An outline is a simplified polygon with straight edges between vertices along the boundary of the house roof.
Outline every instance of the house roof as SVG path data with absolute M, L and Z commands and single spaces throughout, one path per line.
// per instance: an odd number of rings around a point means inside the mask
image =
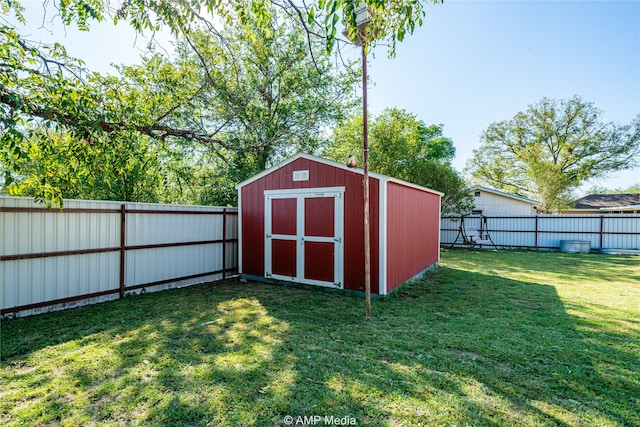
M 640 204 L 640 194 L 592 194 L 576 200 L 574 206 L 575 209 L 590 209 L 588 210 L 601 209 L 627 207 Z
M 296 160 L 301 158 L 313 161 L 359 174 L 364 175 L 364 170 L 360 168 L 350 168 L 344 164 L 340 163 L 324 158 L 304 153 L 298 153 L 252 177 L 240 183 L 235 187 L 238 189 L 267 175 L 291 163 Z M 370 177 L 380 180 L 380 182 L 392 182 L 417 189 L 423 191 L 443 196 L 445 194 L 438 191 L 388 176 L 372 172 L 368 172 Z
M 542 202 L 535 200 L 522 196 L 515 194 L 505 192 L 490 188 L 482 186 L 476 185 L 478 186 L 473 186 L 468 190 L 473 191 L 483 191 L 505 197 L 528 203 L 535 206 L 540 205 Z

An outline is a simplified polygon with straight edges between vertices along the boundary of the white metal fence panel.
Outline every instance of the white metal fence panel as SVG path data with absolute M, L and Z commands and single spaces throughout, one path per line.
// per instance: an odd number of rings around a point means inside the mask
M 604 248 L 640 248 L 640 215 L 635 215 L 636 219 L 635 221 L 630 221 L 625 218 L 631 215 L 612 215 L 608 217 L 603 225 L 604 230 L 603 243 Z
M 127 240 L 126 244 L 128 248 L 139 248 L 127 252 L 126 264 L 130 266 L 127 270 L 125 280 L 128 286 L 139 287 L 149 283 L 161 282 L 174 278 L 183 278 L 178 283 L 162 284 L 163 289 L 168 286 L 182 285 L 223 278 L 223 224 L 229 218 L 223 218 L 223 213 L 228 209 L 207 207 L 141 204 L 127 204 L 127 209 L 133 211 L 127 215 Z M 236 237 L 237 231 L 226 229 L 231 239 Z
M 559 247 L 561 240 L 574 240 L 589 241 L 592 248 L 599 248 L 599 234 L 601 218 L 597 216 L 557 215 L 539 215 L 538 235 L 539 234 L 538 246 L 543 247 Z
M 536 234 L 528 231 L 535 230 L 535 218 L 529 215 L 525 216 L 511 216 L 498 216 L 487 218 L 484 228 L 489 230 L 490 235 L 495 244 L 501 246 L 511 246 L 524 247 L 535 246 L 536 242 Z
M 620 249 L 633 250 L 640 249 L 640 215 L 620 214 L 598 215 L 581 215 L 492 215 L 484 217 L 476 216 L 464 217 L 464 229 L 471 227 L 486 230 L 497 247 L 541 248 L 548 249 L 559 248 L 561 240 L 576 240 L 589 241 L 592 249 Z M 443 216 L 441 223 L 441 245 L 446 246 L 459 246 L 463 244 L 460 232 L 461 220 L 460 216 Z
M 0 197 L 0 307 L 2 314 L 16 312 L 31 314 L 56 308 L 61 308 L 117 298 L 127 292 L 144 290 L 157 290 L 223 278 L 228 273 L 237 269 L 237 209 L 193 206 L 66 200 L 64 210 L 45 210 L 26 198 Z M 125 234 L 121 236 L 121 224 L 124 218 Z
M 115 213 L 100 212 L 89 214 L 80 211 L 89 208 L 116 211 L 118 203 L 100 202 L 66 201 L 66 206 L 70 213 L 63 214 L 39 209 L 31 199 L 0 197 L 0 208 L 13 208 L 17 211 L 0 212 L 0 226 L 1 236 L 0 257 L 9 259 L 0 261 L 0 309 L 54 300 L 65 300 L 79 295 L 97 293 L 110 289 L 118 288 L 118 246 L 119 218 Z M 38 255 L 68 252 L 60 257 L 46 257 Z M 99 301 L 115 297 L 112 295 L 102 295 L 95 298 Z M 99 253 L 81 253 L 95 249 L 112 250 Z
M 97 212 L 90 215 L 74 212 L 73 209 L 100 209 L 117 211 L 121 204 L 114 202 L 89 202 L 69 200 L 65 201 L 65 207 L 68 212 L 63 215 L 59 215 L 57 210 L 49 210 L 41 209 L 29 198 L 0 197 L 0 207 L 26 209 L 20 212 L 2 212 L 2 240 L 0 248 L 0 255 L 11 254 L 24 254 L 70 250 L 77 250 L 97 248 L 101 245 L 105 247 L 117 247 L 118 243 L 119 218 L 112 213 Z

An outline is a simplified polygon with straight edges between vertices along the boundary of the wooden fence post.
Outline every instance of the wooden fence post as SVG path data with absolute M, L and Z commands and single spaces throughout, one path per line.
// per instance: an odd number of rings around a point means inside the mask
M 120 208 L 121 225 L 120 236 L 120 261 L 119 284 L 119 297 L 124 299 L 125 287 L 125 259 L 126 227 L 126 207 L 123 203 Z
M 223 241 L 222 246 L 223 244 L 222 253 L 222 278 L 225 279 L 226 277 L 226 245 L 227 247 L 226 240 L 226 216 L 227 210 L 225 207 L 223 210 L 223 234 L 222 239 Z

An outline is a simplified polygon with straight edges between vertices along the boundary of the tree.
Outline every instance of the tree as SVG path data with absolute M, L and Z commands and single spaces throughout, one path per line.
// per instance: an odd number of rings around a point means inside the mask
M 289 21 L 294 24 L 305 34 L 310 47 L 314 38 L 323 40 L 328 51 L 332 49 L 338 39 L 339 27 L 344 22 L 350 32 L 356 32 L 355 6 L 361 1 L 347 0 L 320 0 L 310 3 L 287 0 L 230 0 L 226 1 L 200 0 L 176 0 L 169 2 L 160 2 L 149 0 L 130 0 L 114 4 L 108 0 L 66 0 L 56 5 L 64 25 L 76 24 L 78 28 L 88 30 L 92 21 L 101 21 L 110 18 L 116 23 L 122 20 L 127 21 L 138 31 L 168 28 L 175 34 L 183 34 L 197 27 L 206 29 L 215 34 L 220 34 L 209 17 L 217 16 L 228 26 L 243 27 L 248 32 L 264 29 L 264 24 L 270 22 L 276 14 L 275 10 L 285 10 Z M 396 44 L 422 24 L 427 4 L 443 3 L 443 0 L 364 0 L 374 17 L 368 26 L 367 45 L 381 42 L 388 45 L 392 54 L 395 50 Z M 22 18 L 23 6 L 16 0 L 0 0 L 0 8 L 4 14 L 14 13 Z
M 62 45 L 47 46 L 31 43 L 18 34 L 13 26 L 0 26 L 0 84 L 0 102 L 4 115 L 2 123 L 7 130 L 17 131 L 20 121 L 36 118 L 73 127 L 79 134 L 92 133 L 99 131 L 107 132 L 133 125 L 138 131 L 152 135 L 167 134 L 199 139 L 222 144 L 210 135 L 191 132 L 187 129 L 172 129 L 153 123 L 134 124 L 117 121 L 100 109 L 102 98 L 95 99 L 85 89 L 86 78 L 90 78 L 82 68 L 82 62 L 68 57 Z M 69 0 L 57 4 L 61 19 L 65 25 L 75 24 L 81 29 L 88 30 L 92 20 L 103 21 L 114 11 L 113 21 L 127 20 L 136 30 L 156 30 L 164 27 L 188 39 L 195 32 L 204 32 L 225 42 L 224 37 L 206 17 L 214 14 L 223 19 L 227 27 L 242 29 L 251 39 L 261 32 L 268 35 L 274 21 L 284 19 L 302 29 L 299 33 L 305 34 L 309 52 L 315 61 L 314 46 L 319 40 L 330 50 L 335 43 L 338 26 L 342 18 L 351 30 L 355 21 L 354 4 L 352 0 L 322 0 L 309 6 L 291 1 L 233 0 L 226 2 L 177 0 L 170 2 L 158 2 L 146 0 L 128 0 L 114 9 L 109 1 L 85 0 Z M 367 36 L 389 42 L 392 48 L 417 26 L 422 24 L 425 3 L 409 0 L 371 1 L 369 6 L 376 11 Z M 13 14 L 18 21 L 25 22 L 22 5 L 16 0 L 0 0 L 0 7 L 5 15 Z M 18 142 L 8 137 L 5 142 L 13 149 Z M 233 51 L 228 49 L 229 56 L 234 57 Z
M 640 194 L 640 183 L 637 183 L 625 188 L 617 188 L 613 189 L 602 187 L 595 186 L 586 191 L 586 195 L 601 194 Z
M 82 136 L 87 133 L 106 132 L 125 127 L 132 127 L 151 136 L 166 135 L 203 140 L 224 145 L 221 141 L 209 135 L 161 126 L 156 123 L 135 123 L 118 121 L 100 107 L 104 99 L 85 89 L 86 79 L 92 78 L 82 68 L 82 62 L 69 57 L 61 45 L 45 46 L 28 42 L 9 25 L 2 25 L 0 29 L 0 102 L 3 130 L 16 134 L 2 141 L 12 150 L 17 146 L 22 122 L 35 118 L 67 126 Z M 194 32 L 205 32 L 225 43 L 225 37 L 206 16 L 216 15 L 224 21 L 227 28 L 238 28 L 253 39 L 260 33 L 269 35 L 272 23 L 279 19 L 286 19 L 290 25 L 295 24 L 305 36 L 309 52 L 315 62 L 315 46 L 320 40 L 330 51 L 335 42 L 339 22 L 343 19 L 348 28 L 353 31 L 355 21 L 354 2 L 350 0 L 319 0 L 317 4 L 298 4 L 290 0 L 232 0 L 227 2 L 178 0 L 170 2 L 159 2 L 147 0 L 130 0 L 115 7 L 108 1 L 86 0 L 69 0 L 55 4 L 65 25 L 75 24 L 81 29 L 88 30 L 92 20 L 101 21 L 113 15 L 114 23 L 125 19 L 138 31 L 168 28 L 175 34 L 190 38 Z M 389 42 L 392 52 L 396 42 L 422 24 L 425 4 L 433 1 L 418 2 L 411 0 L 371 0 L 369 6 L 376 13 L 369 27 L 370 44 L 377 40 Z M 0 0 L 0 8 L 5 16 L 13 14 L 18 21 L 25 22 L 20 2 L 12 0 Z M 234 51 L 227 49 L 230 58 L 234 58 Z
M 203 91 L 191 102 L 202 103 L 200 110 L 207 112 L 206 122 L 219 129 L 229 145 L 242 148 L 235 157 L 250 174 L 263 170 L 269 165 L 299 151 L 314 151 L 325 139 L 326 130 L 332 127 L 355 106 L 352 87 L 360 76 L 350 66 L 338 70 L 320 44 L 314 44 L 310 53 L 305 38 L 288 22 L 276 14 L 276 18 L 262 31 L 249 33 L 232 28 L 223 32 L 224 44 L 205 33 L 198 33 L 186 39 L 178 62 L 194 64 L 199 70 L 199 81 L 204 84 Z M 201 117 L 186 113 L 182 118 L 195 121 L 184 125 L 193 128 L 203 121 Z M 228 51 L 234 52 L 234 58 L 229 60 Z M 210 149 L 217 150 L 218 145 L 209 145 Z
M 558 101 L 546 98 L 529 107 L 525 112 L 519 112 L 510 120 L 493 123 L 483 132 L 481 148 L 474 150 L 472 158 L 468 161 L 466 169 L 476 181 L 498 189 L 541 199 L 543 211 L 566 207 L 573 198 L 572 192 L 588 179 L 602 177 L 611 172 L 636 167 L 640 153 L 640 115 L 630 124 L 625 126 L 601 122 L 602 112 L 592 104 L 576 96 L 570 99 Z
M 17 136 L 0 151 L 0 163 L 7 167 L 5 174 L 13 194 L 33 195 L 43 200 L 58 201 L 63 197 L 118 198 L 122 200 L 154 201 L 170 199 L 175 202 L 231 204 L 236 200 L 234 185 L 295 151 L 312 151 L 323 141 L 325 131 L 348 111 L 353 102 L 350 90 L 358 75 L 350 69 L 336 70 L 322 47 L 316 43 L 311 56 L 304 36 L 296 32 L 289 22 L 276 13 L 272 22 L 264 24 L 264 30 L 248 33 L 242 29 L 231 28 L 214 37 L 209 32 L 193 31 L 178 41 L 175 59 L 155 53 L 144 58 L 141 65 L 118 67 L 120 76 L 91 75 L 90 81 L 73 88 L 64 78 L 50 79 L 40 73 L 32 73 L 35 86 L 29 98 L 40 114 L 17 113 L 23 124 L 1 134 L 5 138 Z M 75 173 L 88 177 L 80 183 L 63 171 L 68 165 L 45 156 L 63 150 L 68 157 L 88 164 L 84 169 L 79 166 Z M 47 138 L 31 138 L 44 124 L 47 135 L 58 133 L 75 142 L 60 145 L 50 138 L 51 147 L 46 147 Z M 48 88 L 52 85 L 50 96 L 70 97 L 50 106 L 36 88 Z M 91 166 L 98 158 L 103 160 L 100 180 Z M 156 183 L 156 192 L 136 180 L 144 178 Z M 33 160 L 27 152 L 37 145 L 40 155 Z M 140 168 L 153 166 L 156 179 Z M 88 116 L 93 113 L 101 114 L 96 122 Z M 126 193 L 123 183 L 130 185 L 132 193 Z M 60 94 L 60 84 L 71 89 Z M 143 192 L 134 191 L 132 187 L 147 189 Z M 194 187 L 205 184 L 205 189 Z M 58 167 L 60 174 L 52 173 Z
M 217 38 L 207 32 L 193 31 L 178 42 L 176 58 L 171 59 L 157 55 L 145 59 L 141 66 L 120 67 L 121 78 L 111 84 L 136 99 L 127 104 L 144 106 L 142 110 L 154 111 L 167 128 L 191 129 L 202 135 L 215 135 L 216 140 L 164 137 L 163 144 L 184 153 L 190 164 L 197 168 L 197 175 L 208 180 L 195 179 L 206 188 L 190 191 L 187 186 L 179 186 L 180 194 L 190 193 L 189 199 L 201 203 L 236 203 L 235 185 L 271 165 L 298 151 L 314 151 L 325 139 L 326 130 L 349 112 L 355 101 L 351 88 L 359 75 L 348 67 L 337 69 L 320 44 L 314 44 L 310 53 L 304 37 L 285 19 L 276 13 L 273 20 L 261 31 L 246 32 L 241 28 L 224 29 Z M 181 182 L 183 173 L 175 177 Z
M 445 193 L 442 202 L 442 212 L 462 212 L 470 210 L 473 205 L 473 201 L 467 191 L 464 181 L 450 163 L 455 155 L 455 148 L 452 141 L 443 135 L 443 129 L 441 125 L 428 126 L 413 114 L 397 108 L 387 108 L 379 116 L 371 118 L 369 124 L 370 167 L 372 171 L 398 178 Z M 345 162 L 349 155 L 356 155 L 362 152 L 363 131 L 362 117 L 356 115 L 343 122 L 334 132 L 330 144 L 323 150 L 323 155 L 340 162 Z
M 48 46 L 30 42 L 19 34 L 12 25 L 0 25 L 0 166 L 5 186 L 20 177 L 19 165 L 25 165 L 31 132 L 41 126 L 59 130 L 70 137 L 106 151 L 110 150 L 110 138 L 122 134 L 134 135 L 158 141 L 177 140 L 216 147 L 214 151 L 246 151 L 255 153 L 264 148 L 265 140 L 249 145 L 238 140 L 228 139 L 209 123 L 189 121 L 185 114 L 179 121 L 175 113 L 184 101 L 202 94 L 207 88 L 188 78 L 176 82 L 168 93 L 166 87 L 156 88 L 147 97 L 127 87 L 127 93 L 116 83 L 84 69 L 82 61 L 68 56 L 63 46 L 56 44 Z M 64 24 L 88 30 L 92 21 L 111 19 L 115 22 L 125 20 L 139 31 L 167 28 L 185 40 L 185 44 L 200 61 L 210 83 L 220 76 L 209 73 L 206 46 L 197 43 L 199 39 L 216 39 L 224 47 L 228 61 L 232 64 L 243 55 L 227 45 L 226 36 L 207 17 L 214 15 L 222 19 L 226 28 L 232 28 L 243 33 L 251 40 L 269 40 L 275 22 L 285 23 L 304 40 L 312 64 L 321 71 L 323 66 L 317 46 L 325 46 L 325 52 L 331 51 L 339 39 L 336 35 L 342 17 L 351 34 L 355 31 L 354 3 L 349 0 L 321 0 L 308 6 L 287 0 L 232 0 L 228 2 L 178 0 L 170 2 L 158 2 L 146 0 L 130 0 L 115 6 L 108 1 L 84 0 L 68 0 L 55 5 Z M 393 54 L 396 43 L 422 23 L 426 4 L 433 1 L 416 2 L 412 0 L 382 0 L 368 2 L 375 14 L 367 35 L 370 46 L 375 40 L 387 42 Z M 32 180 L 31 192 L 51 202 L 59 202 L 60 190 L 46 180 Z M 19 1 L 0 0 L 0 8 L 4 15 L 13 15 L 19 22 L 24 22 L 23 8 Z M 277 145 L 269 144 L 261 156 L 263 165 L 270 156 L 282 155 Z M 161 107 L 162 114 L 152 114 L 151 105 Z M 228 67 L 231 72 L 240 73 L 241 67 Z M 70 153 L 80 158 L 84 153 Z M 242 105 L 236 113 L 244 112 Z M 244 155 L 233 155 L 245 159 Z
M 159 154 L 149 139 L 130 135 L 112 135 L 109 139 L 110 150 L 104 150 L 100 144 L 87 144 L 72 137 L 66 132 L 41 127 L 34 130 L 23 144 L 26 155 L 15 159 L 14 170 L 20 174 L 11 177 L 11 182 L 7 187 L 9 194 L 34 197 L 37 201 L 50 205 L 63 198 L 78 198 L 96 200 L 114 200 L 148 202 L 160 202 L 166 182 L 160 166 L 161 159 Z

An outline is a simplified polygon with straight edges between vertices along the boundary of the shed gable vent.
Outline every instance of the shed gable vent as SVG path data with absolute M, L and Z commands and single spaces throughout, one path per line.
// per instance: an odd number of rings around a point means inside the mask
M 299 170 L 293 172 L 293 181 L 308 181 L 309 179 L 309 170 Z

